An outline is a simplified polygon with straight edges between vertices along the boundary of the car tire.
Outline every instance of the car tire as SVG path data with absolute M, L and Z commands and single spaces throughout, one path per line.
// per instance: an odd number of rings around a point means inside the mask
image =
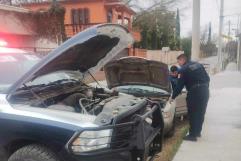
M 9 161 L 60 161 L 54 153 L 49 149 L 43 146 L 39 145 L 28 145 L 18 150 L 14 153 L 12 154 L 8 160 Z
M 166 137 L 173 137 L 175 133 L 176 125 L 176 118 L 174 114 L 174 116 L 172 126 L 172 127 L 168 132 L 166 135 Z

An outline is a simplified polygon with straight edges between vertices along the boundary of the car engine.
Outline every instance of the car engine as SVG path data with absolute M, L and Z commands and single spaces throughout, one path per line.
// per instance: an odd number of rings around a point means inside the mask
M 12 97 L 11 102 L 18 105 L 26 105 L 30 107 L 40 108 L 59 111 L 68 112 L 78 113 L 84 115 L 90 115 L 96 117 L 95 124 L 104 125 L 111 124 L 113 120 L 123 117 L 128 118 L 129 114 L 137 113 L 141 113 L 145 111 L 147 106 L 147 100 L 130 95 L 124 94 L 114 91 L 109 90 L 104 88 L 94 88 L 86 85 L 82 85 L 77 88 L 66 88 L 69 90 L 64 90 L 59 88 L 41 89 L 40 91 L 33 93 L 39 97 L 33 95 L 31 91 L 17 93 Z

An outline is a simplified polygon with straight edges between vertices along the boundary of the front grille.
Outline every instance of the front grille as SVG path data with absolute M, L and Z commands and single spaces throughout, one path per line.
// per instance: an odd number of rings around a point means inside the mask
M 130 146 L 131 139 L 135 139 L 133 134 L 135 133 L 135 128 L 134 124 L 135 123 L 131 124 L 116 128 L 113 129 L 113 133 L 110 145 L 111 148 L 114 149 L 125 148 Z

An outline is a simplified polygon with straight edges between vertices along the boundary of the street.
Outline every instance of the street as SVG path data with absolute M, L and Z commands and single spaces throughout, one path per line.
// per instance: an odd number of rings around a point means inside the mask
M 241 156 L 240 150 L 241 148 L 241 99 L 241 75 L 239 72 L 229 71 L 225 71 L 227 72 L 220 73 L 212 77 L 211 84 L 211 95 L 206 115 L 206 119 L 204 124 L 204 128 L 202 138 L 198 139 L 198 142 L 190 142 L 184 141 L 181 146 L 174 159 L 174 161 L 236 161 L 240 160 Z

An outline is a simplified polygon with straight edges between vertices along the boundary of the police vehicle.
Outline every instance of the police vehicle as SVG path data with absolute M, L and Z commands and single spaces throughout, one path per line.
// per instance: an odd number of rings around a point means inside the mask
M 161 151 L 163 134 L 163 119 L 160 105 L 150 100 L 143 98 L 138 98 L 131 95 L 125 95 L 99 88 L 94 88 L 86 85 L 86 80 L 93 79 L 93 73 L 101 69 L 104 65 L 132 43 L 132 38 L 127 30 L 119 25 L 105 24 L 90 28 L 78 34 L 61 45 L 47 56 L 40 60 L 35 56 L 19 49 L 0 48 L 0 153 L 1 161 L 94 161 L 98 160 L 113 161 L 142 161 L 150 159 L 157 153 Z

